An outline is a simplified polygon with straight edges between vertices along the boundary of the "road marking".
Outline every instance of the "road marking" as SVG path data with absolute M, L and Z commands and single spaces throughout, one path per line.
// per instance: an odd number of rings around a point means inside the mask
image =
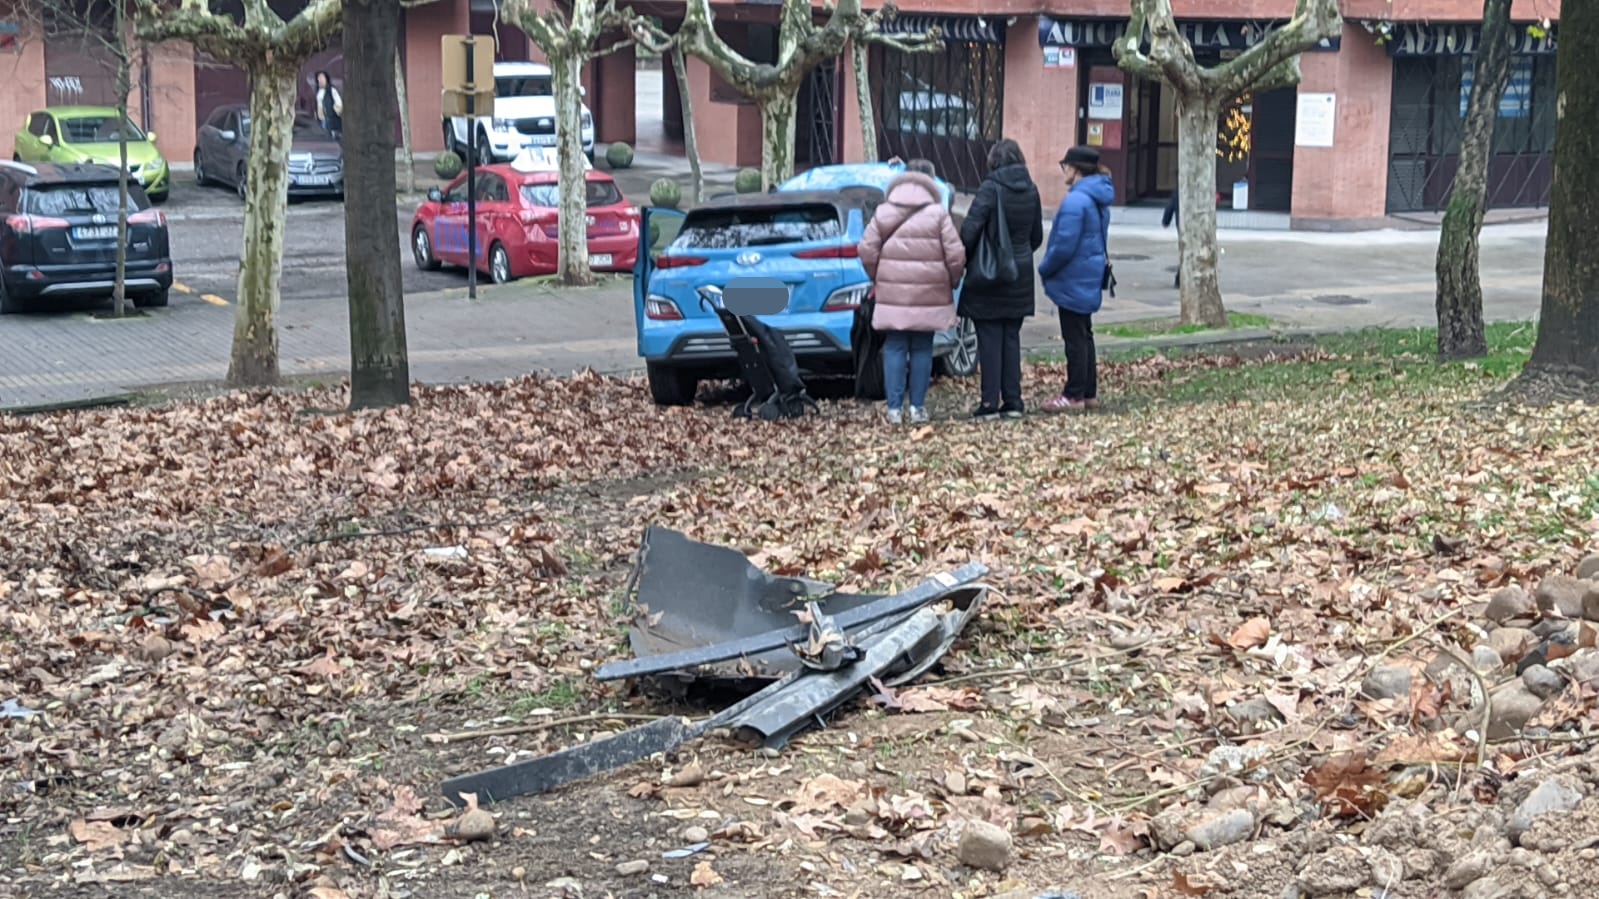
M 188 294 L 193 293 L 192 288 L 180 282 L 174 281 L 172 284 L 172 288 L 182 293 Z
M 227 300 L 214 294 L 204 294 L 200 297 L 203 301 L 216 306 L 225 306 L 229 305 Z

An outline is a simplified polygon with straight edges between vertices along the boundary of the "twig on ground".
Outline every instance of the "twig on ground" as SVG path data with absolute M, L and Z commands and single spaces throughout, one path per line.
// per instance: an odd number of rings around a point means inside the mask
M 605 720 L 654 721 L 660 719 L 663 715 L 629 713 L 593 713 L 581 715 L 548 719 L 503 727 L 426 735 L 424 739 L 431 743 L 444 744 L 488 737 L 508 736 L 536 732 L 569 725 Z
M 1476 738 L 1477 748 L 1476 761 L 1478 768 L 1482 767 L 1486 758 L 1487 744 L 1487 734 L 1493 707 L 1492 696 L 1486 681 L 1471 662 L 1450 646 L 1433 636 L 1429 641 L 1438 649 L 1448 655 L 1464 668 L 1474 679 L 1483 695 L 1483 705 Z
M 1171 856 L 1161 853 L 1153 860 L 1137 867 L 1109 875 L 1105 879 L 1111 881 L 1124 879 L 1136 876 L 1171 859 Z
M 1149 647 L 1173 641 L 1176 637 L 1157 637 L 1149 640 L 1135 647 L 1094 655 L 1086 655 L 1075 657 L 1069 660 L 1044 666 L 1027 666 L 1020 668 L 1015 667 L 968 673 L 938 680 L 918 682 L 903 689 L 908 690 L 940 686 L 947 686 L 979 680 L 1007 677 L 1030 677 L 1038 674 L 1061 670 L 1135 653 Z

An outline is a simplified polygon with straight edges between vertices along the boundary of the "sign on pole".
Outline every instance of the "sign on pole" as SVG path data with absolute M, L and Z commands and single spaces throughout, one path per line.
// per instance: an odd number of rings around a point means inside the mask
M 441 39 L 442 44 L 441 71 L 443 88 L 447 91 L 474 93 L 493 90 L 493 67 L 496 50 L 495 38 L 485 35 L 443 35 Z
M 441 75 L 443 90 L 441 101 L 445 116 L 464 116 L 470 118 L 466 125 L 469 157 L 465 160 L 467 172 L 467 190 L 468 276 L 469 298 L 477 299 L 478 250 L 476 208 L 476 185 L 475 172 L 480 154 L 477 144 L 478 124 L 474 119 L 485 111 L 492 114 L 494 101 L 493 69 L 496 45 L 493 36 L 470 35 L 443 35 L 441 39 L 442 58 Z

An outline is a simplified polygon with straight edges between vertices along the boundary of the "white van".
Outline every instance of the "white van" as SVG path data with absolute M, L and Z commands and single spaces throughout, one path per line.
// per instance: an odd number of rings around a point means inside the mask
M 551 69 L 547 65 L 529 62 L 498 62 L 494 66 L 496 98 L 492 115 L 476 116 L 477 146 L 481 165 L 513 159 L 529 147 L 552 147 L 556 144 L 555 107 Z M 470 117 L 447 117 L 443 124 L 445 147 L 464 159 L 468 156 Z M 594 155 L 594 130 L 592 114 L 584 104 L 581 109 L 581 140 L 585 153 L 592 162 Z

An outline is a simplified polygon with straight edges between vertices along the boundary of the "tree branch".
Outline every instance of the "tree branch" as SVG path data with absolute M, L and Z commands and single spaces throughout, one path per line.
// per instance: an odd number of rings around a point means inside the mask
M 1235 58 L 1212 68 L 1216 85 L 1234 94 L 1254 89 L 1270 77 L 1279 87 L 1299 83 L 1297 59 L 1300 54 L 1314 48 L 1323 40 L 1339 36 L 1343 27 L 1337 0 L 1296 0 L 1295 14 L 1282 28 L 1270 32 L 1259 42 Z M 1286 73 L 1278 71 L 1291 60 L 1293 64 L 1293 81 L 1281 82 Z

